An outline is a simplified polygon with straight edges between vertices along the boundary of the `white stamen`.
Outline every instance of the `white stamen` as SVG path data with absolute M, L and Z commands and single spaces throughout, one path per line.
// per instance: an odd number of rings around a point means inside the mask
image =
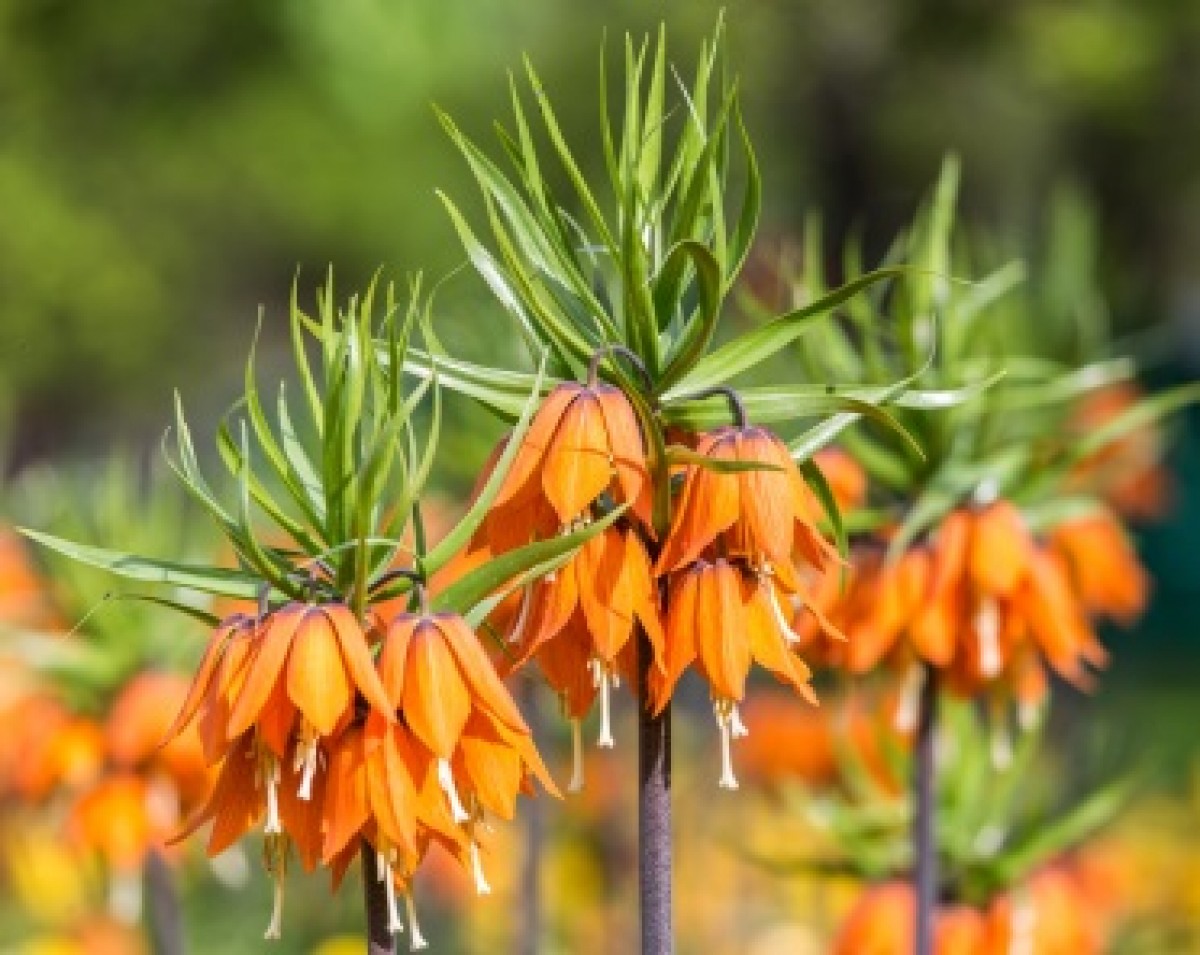
M 468 821 L 470 817 L 464 808 L 456 788 L 450 764 L 446 759 L 439 759 L 437 771 L 438 782 L 447 797 L 453 818 L 456 823 L 463 823 Z
M 1011 766 L 1013 759 L 1012 743 L 1008 727 L 1003 720 L 994 721 L 992 728 L 990 751 L 993 768 L 999 771 L 1005 771 Z
M 980 661 L 979 665 L 981 674 L 984 678 L 991 679 L 999 675 L 1003 667 L 999 643 L 999 613 L 996 601 L 990 597 L 985 597 L 981 603 L 975 618 L 975 625 L 979 642 Z
M 532 587 L 525 587 L 523 591 L 516 622 L 508 639 L 509 644 L 518 644 L 523 637 L 528 621 L 531 603 Z
M 721 700 L 714 704 L 716 719 L 720 731 L 722 762 L 722 770 L 718 787 L 729 790 L 736 790 L 740 787 L 733 771 L 731 751 L 730 719 L 725 709 L 726 705 Z
M 744 738 L 749 736 L 749 730 L 741 718 L 740 707 L 736 703 L 732 705 L 730 712 L 730 726 L 732 738 L 737 739 Z
M 109 888 L 108 906 L 110 914 L 118 921 L 131 925 L 136 924 L 141 917 L 143 904 L 142 882 L 136 873 L 132 874 L 118 872 L 113 874 Z
M 388 930 L 394 935 L 404 930 L 404 924 L 399 911 L 394 880 L 394 875 L 391 866 L 383 866 L 378 869 L 381 878 L 385 880 L 388 916 Z
M 620 687 L 621 683 L 619 674 L 615 670 L 610 673 L 609 677 L 612 688 L 617 689 Z
M 574 793 L 582 791 L 584 787 L 584 764 L 582 748 L 582 728 L 580 719 L 571 719 L 572 745 L 572 774 L 568 787 L 568 791 Z
M 307 747 L 304 755 L 303 766 L 303 773 L 297 797 L 306 801 L 311 800 L 313 784 L 318 764 L 318 749 L 315 739 Z
M 1023 732 L 1032 731 L 1037 725 L 1041 716 L 1041 707 L 1039 703 L 1032 700 L 1022 700 L 1018 702 L 1017 713 L 1018 725 Z
M 765 579 L 762 584 L 768 592 L 768 600 L 775 622 L 786 642 L 790 647 L 800 643 L 800 638 L 792 628 L 784 614 L 779 602 L 776 588 L 769 579 Z
M 276 834 L 283 832 L 279 813 L 277 789 L 280 782 L 280 770 L 277 760 L 269 756 L 265 776 L 267 809 L 264 834 Z
M 611 677 L 608 671 L 600 661 L 596 661 L 600 674 L 600 680 L 601 726 L 597 744 L 599 748 L 613 748 L 615 744 L 611 729 L 610 695 Z
M 415 905 L 411 893 L 406 894 L 406 907 L 410 933 L 410 951 L 415 951 L 427 949 L 428 944 L 421 932 L 416 916 Z
M 383 851 L 377 850 L 376 871 L 376 875 L 377 881 L 382 882 L 391 878 L 391 870 L 386 855 Z
M 897 731 L 905 733 L 915 730 L 918 719 L 920 696 L 923 689 L 926 676 L 924 668 L 918 664 L 912 664 L 906 672 L 903 681 L 900 698 L 894 720 Z
M 281 931 L 284 891 L 283 879 L 281 875 L 274 878 L 273 905 L 271 919 L 264 935 L 264 939 L 280 939 Z
M 469 852 L 477 894 L 482 895 L 491 894 L 491 888 L 487 881 L 483 868 L 480 849 L 477 842 L 472 841 L 469 845 Z

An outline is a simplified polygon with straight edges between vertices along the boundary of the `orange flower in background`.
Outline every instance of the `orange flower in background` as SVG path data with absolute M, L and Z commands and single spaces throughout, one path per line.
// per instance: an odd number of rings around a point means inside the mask
M 1062 523 L 1051 533 L 1050 546 L 1066 559 L 1073 584 L 1085 607 L 1092 613 L 1111 618 L 1124 625 L 1131 624 L 1144 610 L 1149 594 L 1150 582 L 1127 535 L 1116 519 L 1108 514 L 1100 513 Z
M 154 805 L 146 782 L 135 774 L 123 773 L 109 776 L 83 794 L 72 806 L 67 829 L 76 843 L 99 853 L 113 869 L 129 873 L 139 871 L 147 852 L 157 839 L 178 822 L 178 817 L 164 816 L 161 807 Z M 153 818 L 157 809 L 160 818 Z
M 50 715 L 50 726 L 42 727 L 29 741 L 30 747 L 22 760 L 16 773 L 15 786 L 19 793 L 29 800 L 42 800 L 58 787 L 77 788 L 88 785 L 102 775 L 105 759 L 105 743 L 103 730 L 91 720 L 84 717 L 74 717 L 64 713 L 61 719 Z
M 634 412 L 623 392 L 609 385 L 568 382 L 556 386 L 542 403 L 534 417 L 485 523 L 486 539 L 496 553 L 530 542 L 533 537 L 547 537 L 582 517 L 603 493 L 610 492 L 616 501 L 632 505 L 648 524 L 649 498 L 644 494 L 648 481 L 643 440 Z
M 1002 692 L 1018 701 L 1024 722 L 1032 718 L 1048 690 L 1047 667 L 1083 689 L 1092 684 L 1088 667 L 1102 667 L 1108 659 L 1094 632 L 1091 618 L 1104 614 L 1129 623 L 1144 606 L 1147 579 L 1116 520 L 1106 515 L 1062 524 L 1045 539 L 1037 538 L 1013 503 L 1002 500 L 950 512 L 926 541 L 915 544 L 893 561 L 885 561 L 880 550 L 863 549 L 856 553 L 844 594 L 839 594 L 829 573 L 812 598 L 850 638 L 843 648 L 832 644 L 812 622 L 795 621 L 802 651 L 823 662 L 861 675 L 884 663 L 907 673 L 897 718 L 901 726 L 911 727 L 925 664 L 942 670 L 951 689 L 968 696 L 985 689 Z
M 54 627 L 57 620 L 47 588 L 34 568 L 21 538 L 7 528 L 0 527 L 0 623 L 17 626 Z
M 192 727 L 165 742 L 173 719 L 188 694 L 189 681 L 180 674 L 157 671 L 147 671 L 137 675 L 126 683 L 111 706 L 105 727 L 105 733 L 109 759 L 118 767 L 152 773 L 164 772 L 177 789 L 179 796 L 185 804 L 193 804 L 206 794 L 210 780 L 199 733 Z
M 822 473 L 831 490 L 835 501 L 841 511 L 852 511 L 862 506 L 866 500 L 868 486 L 866 473 L 858 462 L 841 448 L 827 447 L 819 450 L 813 455 L 812 460 Z
M 1079 464 L 1074 475 L 1076 485 L 1097 489 L 1109 504 L 1122 514 L 1135 519 L 1150 520 L 1161 518 L 1171 506 L 1174 490 L 1172 478 L 1162 462 L 1164 447 L 1162 430 L 1157 424 L 1151 423 L 1128 432 Z M 1103 427 L 1145 399 L 1145 393 L 1136 383 L 1118 382 L 1086 394 L 1074 410 L 1073 430 L 1081 436 Z
M 1027 882 L 997 897 L 984 909 L 958 904 L 941 904 L 935 916 L 934 952 L 938 955 L 1011 955 L 1015 950 L 1033 955 L 1094 955 L 1103 949 L 1104 938 L 1097 919 L 1075 881 L 1058 869 L 1047 869 L 1033 875 Z M 915 903 L 912 887 L 906 883 L 892 882 L 868 888 L 845 920 L 832 949 L 835 955 L 909 955 L 913 950 Z
M 908 743 L 885 714 L 890 713 L 895 703 L 887 698 L 879 701 L 856 696 L 846 697 L 818 709 L 798 707 L 787 697 L 779 693 L 761 692 L 746 701 L 742 711 L 744 723 L 754 731 L 739 745 L 739 775 L 772 788 L 790 782 L 798 782 L 810 787 L 838 786 L 842 772 L 842 746 L 846 755 L 859 761 L 881 787 L 898 794 L 902 791 L 903 780 L 897 778 L 885 755 L 887 746 L 906 747 Z

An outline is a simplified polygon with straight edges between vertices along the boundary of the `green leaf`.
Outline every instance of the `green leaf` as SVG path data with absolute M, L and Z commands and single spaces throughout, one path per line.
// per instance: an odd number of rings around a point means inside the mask
M 486 518 L 518 453 L 533 417 L 540 404 L 542 392 L 542 374 L 540 370 L 532 383 L 520 419 L 510 435 L 504 451 L 497 462 L 488 480 L 467 512 L 455 526 L 422 560 L 422 567 L 425 574 L 430 576 L 440 570 L 453 556 L 464 548 Z
M 109 572 L 116 576 L 148 583 L 164 584 L 240 599 L 256 599 L 263 583 L 260 578 L 243 571 L 189 564 L 143 557 L 123 552 L 80 544 L 27 528 L 16 529 L 27 538 L 71 559 Z
M 665 401 L 690 391 L 702 390 L 728 380 L 776 354 L 806 331 L 812 321 L 827 315 L 839 305 L 878 282 L 894 278 L 910 271 L 905 267 L 885 267 L 868 273 L 806 305 L 778 317 L 766 325 L 742 335 L 703 358 L 681 382 L 663 396 Z
M 800 461 L 798 466 L 803 476 L 820 503 L 832 530 L 839 553 L 843 558 L 847 558 L 849 553 L 849 545 L 846 531 L 841 512 L 828 482 L 817 464 L 811 458 Z
M 703 455 L 689 448 L 678 445 L 671 445 L 666 448 L 666 460 L 670 466 L 693 465 L 719 474 L 732 474 L 753 471 L 782 471 L 779 467 L 764 462 L 733 459 L 718 459 Z
M 614 510 L 604 517 L 575 532 L 524 546 L 499 556 L 466 574 L 435 597 L 431 606 L 436 611 L 447 610 L 462 613 L 466 612 L 521 574 L 538 565 L 572 553 L 589 540 L 614 523 L 626 511 L 624 506 Z

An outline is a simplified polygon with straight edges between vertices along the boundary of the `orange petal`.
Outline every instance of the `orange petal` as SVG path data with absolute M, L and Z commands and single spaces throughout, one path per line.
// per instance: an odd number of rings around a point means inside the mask
M 328 756 L 329 763 L 325 774 L 328 778 L 322 815 L 324 831 L 322 858 L 326 864 L 342 851 L 362 831 L 370 816 L 368 799 L 363 732 L 353 727 L 337 740 Z
M 462 674 L 439 629 L 432 620 L 423 619 L 415 629 L 409 651 L 409 671 L 406 675 L 402 714 L 413 732 L 439 759 L 450 759 L 472 708 Z
M 969 573 L 976 588 L 983 593 L 1001 597 L 1010 595 L 1026 572 L 1033 543 L 1020 512 L 1010 502 L 999 500 L 981 510 L 974 517 L 969 546 Z
M 384 633 L 384 638 L 377 665 L 379 675 L 393 710 L 400 707 L 403 692 L 409 647 L 412 635 L 421 618 L 414 614 L 401 614 L 388 623 Z
M 600 385 L 595 390 L 607 433 L 610 451 L 623 503 L 635 504 L 643 496 L 642 492 L 648 481 L 647 466 L 643 440 L 636 415 L 627 398 L 619 389 L 606 385 Z
M 752 428 L 744 431 L 738 443 L 737 457 L 743 461 L 773 465 L 782 469 L 778 471 L 757 470 L 740 473 L 742 518 L 757 549 L 764 553 L 775 563 L 790 562 L 796 513 L 793 504 L 791 489 L 792 472 L 796 471 L 795 464 L 777 439 L 762 429 Z
M 698 573 L 693 567 L 681 573 L 671 581 L 668 599 L 663 660 L 663 666 L 650 672 L 650 686 L 651 702 L 656 713 L 661 712 L 670 700 L 674 687 L 683 673 L 696 657 L 696 617 Z
M 254 826 L 264 811 L 264 795 L 255 778 L 255 762 L 251 757 L 253 742 L 247 733 L 229 753 L 209 802 L 215 820 L 206 849 L 210 857 L 220 854 Z
M 228 734 L 230 738 L 240 735 L 256 721 L 282 671 L 292 644 L 294 633 L 305 618 L 307 608 L 298 604 L 289 604 L 269 616 L 263 623 L 261 636 L 255 640 L 252 660 L 243 685 L 237 696 L 229 719 Z
M 333 626 L 345 665 L 351 679 L 371 707 L 383 715 L 389 721 L 394 719 L 394 707 L 381 682 L 368 647 L 365 633 L 349 608 L 342 605 L 328 605 L 322 609 Z
M 493 503 L 493 508 L 502 508 L 523 493 L 541 465 L 564 413 L 580 392 L 581 387 L 573 382 L 556 386 L 545 399 L 534 416 L 520 448 Z
M 282 826 L 296 847 L 304 869 L 311 873 L 322 860 L 323 825 L 322 820 L 327 782 L 330 774 L 323 772 L 317 773 L 312 781 L 311 799 L 301 799 L 298 794 L 301 783 L 301 774 L 296 771 L 291 761 L 284 760 L 280 766 L 281 776 L 278 788 L 279 813 Z
M 585 391 L 579 395 L 566 411 L 545 459 L 542 481 L 544 493 L 564 525 L 581 515 L 612 482 L 613 466 L 609 459 L 608 440 L 602 413 L 594 395 Z
M 598 656 L 611 663 L 633 632 L 635 596 L 633 590 L 633 582 L 626 564 L 626 549 L 624 539 L 620 531 L 611 528 L 586 543 L 577 556 L 579 566 L 580 604 Z
M 744 696 L 744 686 L 751 660 L 739 571 L 721 558 L 713 564 L 698 570 L 699 580 L 697 589 L 695 625 L 699 660 L 711 685 L 713 695 L 718 699 L 739 700 Z
M 287 682 L 288 696 L 320 735 L 329 735 L 352 702 L 352 691 L 334 627 L 322 608 L 310 608 L 296 629 L 288 661 Z
M 160 745 L 164 745 L 179 735 L 193 719 L 217 670 L 229 642 L 242 633 L 248 623 L 252 629 L 253 621 L 243 615 L 237 615 L 222 622 L 217 628 L 209 642 L 190 687 L 177 715 L 164 735 Z
M 685 473 L 684 488 L 662 551 L 655 566 L 656 575 L 668 573 L 696 560 L 702 551 L 714 541 L 718 534 L 732 526 L 741 514 L 738 475 L 716 473 L 697 466 L 690 466 Z M 726 434 L 712 444 L 710 457 L 730 460 L 736 456 L 732 437 Z
M 480 644 L 478 638 L 461 617 L 453 614 L 443 613 L 436 616 L 434 621 L 458 664 L 459 668 L 477 703 L 487 710 L 497 719 L 519 732 L 528 733 L 528 728 L 509 692 L 499 678 L 491 661 Z

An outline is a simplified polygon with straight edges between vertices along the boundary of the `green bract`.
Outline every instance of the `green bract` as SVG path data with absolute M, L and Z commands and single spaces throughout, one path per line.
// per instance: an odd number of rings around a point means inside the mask
M 892 287 L 848 300 L 845 321 L 826 324 L 799 345 L 800 360 L 810 381 L 844 380 L 856 383 L 838 393 L 876 395 L 890 382 L 905 381 L 908 390 L 894 399 L 890 411 L 901 426 L 882 427 L 868 415 L 845 420 L 844 442 L 904 520 L 893 540 L 893 554 L 972 497 L 1004 496 L 1019 505 L 1031 521 L 1043 528 L 1100 505 L 1084 488 L 1068 487 L 1068 478 L 1081 461 L 1128 433 L 1200 397 L 1200 386 L 1187 386 L 1141 402 L 1100 429 L 1073 439 L 1068 430 L 1075 402 L 1088 393 L 1133 376 L 1133 361 L 1096 352 L 1106 336 L 1090 273 L 1077 267 L 1065 276 L 1052 260 L 1048 273 L 1029 290 L 1022 288 L 1026 271 L 1021 262 L 1007 260 L 973 283 L 946 279 L 947 274 L 971 274 L 978 254 L 953 232 L 959 166 L 948 159 L 931 196 L 911 227 L 894 241 L 888 259 L 904 273 Z M 793 288 L 796 298 L 821 300 L 823 295 L 821 238 L 814 222 L 806 232 L 805 255 Z M 860 272 L 858 245 L 851 242 L 843 258 L 844 276 L 853 283 Z M 925 454 L 917 455 L 905 435 L 911 435 Z
M 699 395 L 758 369 L 821 319 L 904 270 L 894 267 L 871 272 L 714 347 L 731 292 L 750 253 L 759 218 L 761 185 L 753 149 L 741 117 L 736 86 L 723 75 L 723 28 L 719 25 L 712 41 L 703 47 L 690 85 L 668 66 L 665 31 L 638 46 L 626 39 L 620 121 L 614 124 L 602 59 L 599 137 L 607 180 L 604 193 L 594 190 L 561 130 L 549 98 L 531 64 L 525 64 L 525 83 L 511 82 L 513 127 L 499 128 L 500 158 L 493 158 L 441 113 L 441 121 L 465 158 L 481 191 L 490 244 L 449 196 L 441 196 L 472 265 L 515 322 L 534 359 L 546 356 L 547 387 L 563 379 L 585 380 L 593 363 L 603 378 L 624 390 L 641 420 L 657 491 L 655 522 L 661 530 L 670 522 L 665 427 L 707 428 L 731 421 L 730 405 L 722 398 Z M 899 377 L 883 387 L 856 389 L 761 386 L 744 392 L 751 419 L 766 422 L 818 419 L 821 423 L 794 447 L 801 460 L 838 432 L 826 426 L 831 415 L 866 416 L 889 428 L 897 423 L 881 406 L 905 393 L 908 382 Z M 505 416 L 514 416 L 534 385 L 530 375 L 497 371 L 453 358 L 433 340 L 429 350 L 409 353 L 408 370 L 421 378 L 437 375 L 443 383 Z
M 446 565 L 482 523 L 516 452 L 541 390 L 541 376 L 532 376 L 513 442 L 465 518 L 438 543 L 426 542 L 418 501 L 433 466 L 442 412 L 436 373 L 406 391 L 402 369 L 414 325 L 428 326 L 428 305 L 414 279 L 403 307 L 391 285 L 380 294 L 377 281 L 338 309 L 331 278 L 319 295 L 317 312 L 310 317 L 292 296 L 290 330 L 301 399 L 298 414 L 282 382 L 271 415 L 263 403 L 256 380 L 253 347 L 245 368 L 244 393 L 218 428 L 217 447 L 235 491 L 229 503 L 203 476 L 181 401 L 177 398 L 174 447 L 167 459 L 185 488 L 215 520 L 233 548 L 237 568 L 185 563 L 85 545 L 37 531 L 25 530 L 28 537 L 80 562 L 129 579 L 238 598 L 271 601 L 315 596 L 348 602 L 360 615 L 370 603 L 403 595 Z M 517 550 L 468 574 L 437 599 L 437 607 L 469 614 L 500 585 L 553 569 L 605 525 L 598 523 L 589 528 Z M 430 407 L 428 428 L 418 426 L 418 413 L 426 401 Z

